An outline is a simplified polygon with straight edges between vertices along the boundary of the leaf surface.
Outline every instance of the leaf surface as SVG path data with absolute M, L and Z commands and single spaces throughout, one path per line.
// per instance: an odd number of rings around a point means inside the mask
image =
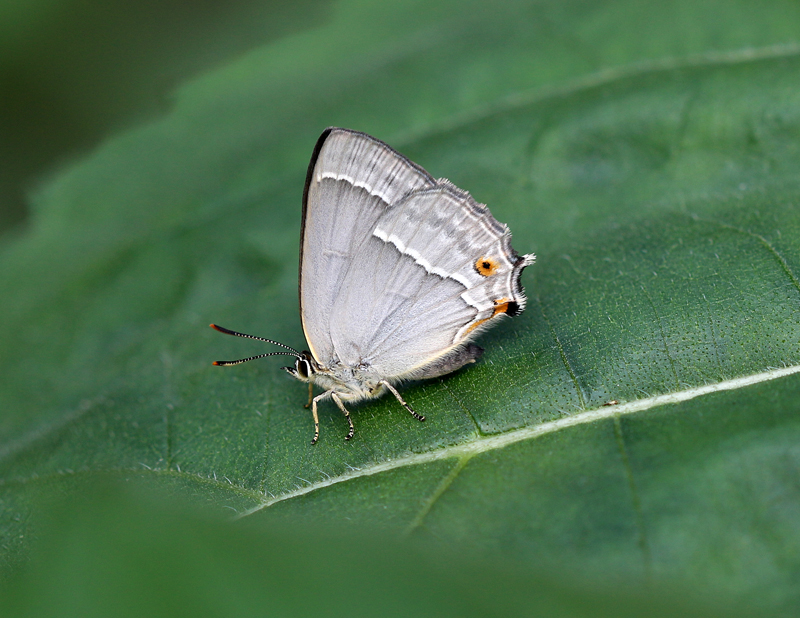
M 748 3 L 680 2 L 664 7 L 625 2 L 591 3 L 484 4 L 340 2 L 326 25 L 279 40 L 181 88 L 169 116 L 110 140 L 93 155 L 66 170 L 36 193 L 36 221 L 23 236 L 5 241 L 0 258 L 1 357 L 0 534 L 8 567 L 22 558 L 40 501 L 95 477 L 140 478 L 236 511 L 247 521 L 272 527 L 276 519 L 356 521 L 417 538 L 469 544 L 527 560 L 554 555 L 586 568 L 657 581 L 685 578 L 777 611 L 797 603 L 800 498 L 797 399 L 800 365 L 800 169 L 798 8 L 787 1 L 750 16 Z M 513 230 L 515 249 L 540 256 L 523 278 L 530 300 L 527 311 L 480 338 L 487 352 L 480 364 L 445 378 L 407 387 L 403 396 L 429 420 L 421 426 L 389 398 L 359 406 L 354 415 L 356 440 L 344 444 L 347 424 L 333 405 L 322 407 L 320 443 L 309 447 L 313 428 L 303 389 L 269 361 L 221 370 L 209 361 L 259 354 L 263 348 L 208 330 L 209 321 L 304 348 L 297 312 L 297 255 L 301 185 L 315 136 L 328 124 L 357 128 L 384 139 L 430 171 L 468 190 Z

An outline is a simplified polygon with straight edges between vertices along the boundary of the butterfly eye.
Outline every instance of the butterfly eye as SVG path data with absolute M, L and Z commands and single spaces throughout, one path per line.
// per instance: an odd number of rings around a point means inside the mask
M 295 369 L 297 373 L 301 378 L 306 379 L 308 378 L 311 372 L 311 367 L 307 360 L 301 358 L 297 358 L 295 366 Z
M 482 276 L 487 277 L 495 273 L 498 267 L 498 263 L 494 258 L 483 256 L 476 261 L 474 266 L 476 271 Z

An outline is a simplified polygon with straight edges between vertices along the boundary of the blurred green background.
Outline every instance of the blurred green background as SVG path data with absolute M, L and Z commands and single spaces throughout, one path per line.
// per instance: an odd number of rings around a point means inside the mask
M 95 147 L 105 136 L 161 114 L 169 108 L 171 93 L 180 82 L 199 72 L 218 65 L 246 51 L 280 37 L 321 23 L 329 14 L 329 1 L 311 0 L 256 2 L 251 0 L 227 2 L 204 0 L 188 6 L 182 2 L 95 2 L 91 0 L 37 0 L 30 2 L 4 0 L 0 5 L 0 229 L 0 233 L 26 220 L 29 206 L 25 194 L 69 161 Z
M 41 2 L 0 4 L 0 213 L 0 615 L 437 615 L 798 615 L 800 593 L 800 3 L 698 0 L 647 3 L 631 0 L 421 1 L 338 0 L 329 2 L 155 4 Z M 332 405 L 321 409 L 321 440 L 313 449 L 305 389 L 280 371 L 277 359 L 222 370 L 209 362 L 262 352 L 263 348 L 210 331 L 209 321 L 305 348 L 297 311 L 297 258 L 303 178 L 314 141 L 331 124 L 374 133 L 429 170 L 467 189 L 513 230 L 515 249 L 539 255 L 522 279 L 531 300 L 525 313 L 480 337 L 487 355 L 473 368 L 402 391 L 428 421 L 420 425 L 387 399 L 357 406 L 355 440 L 345 444 L 346 422 Z

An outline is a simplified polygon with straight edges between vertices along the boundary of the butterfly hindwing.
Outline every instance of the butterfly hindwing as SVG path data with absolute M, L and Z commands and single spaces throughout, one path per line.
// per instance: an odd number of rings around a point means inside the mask
M 436 186 L 417 189 L 386 210 L 376 222 L 371 236 L 364 240 L 359 251 L 365 258 L 363 264 L 352 264 L 343 281 L 345 289 L 359 288 L 357 294 L 339 294 L 333 307 L 336 322 L 331 324 L 332 341 L 344 364 L 366 363 L 386 378 L 430 377 L 429 365 L 434 365 L 436 375 L 461 353 L 457 348 L 461 347 L 492 319 L 524 308 L 525 299 L 518 282 L 520 272 L 528 262 L 511 250 L 509 229 L 496 221 L 485 207 L 447 181 L 437 181 Z

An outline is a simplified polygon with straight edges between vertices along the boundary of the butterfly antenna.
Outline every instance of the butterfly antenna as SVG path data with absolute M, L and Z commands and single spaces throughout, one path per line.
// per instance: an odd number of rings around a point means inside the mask
M 236 365 L 247 362 L 253 360 L 262 358 L 270 356 L 281 355 L 295 356 L 296 355 L 286 352 L 274 352 L 272 353 L 266 353 L 247 358 L 231 361 L 215 361 L 211 364 L 218 366 L 227 366 Z
M 292 353 L 293 356 L 300 357 L 301 353 L 291 347 L 276 341 L 269 339 L 242 333 L 224 328 L 215 324 L 210 324 L 210 327 L 222 333 L 234 336 L 253 339 L 273 344 L 288 350 Z M 270 355 L 269 354 L 258 356 L 252 358 L 259 358 Z M 285 353 L 272 353 L 275 354 L 287 354 Z M 245 360 L 253 360 L 251 359 L 245 359 L 241 362 Z

